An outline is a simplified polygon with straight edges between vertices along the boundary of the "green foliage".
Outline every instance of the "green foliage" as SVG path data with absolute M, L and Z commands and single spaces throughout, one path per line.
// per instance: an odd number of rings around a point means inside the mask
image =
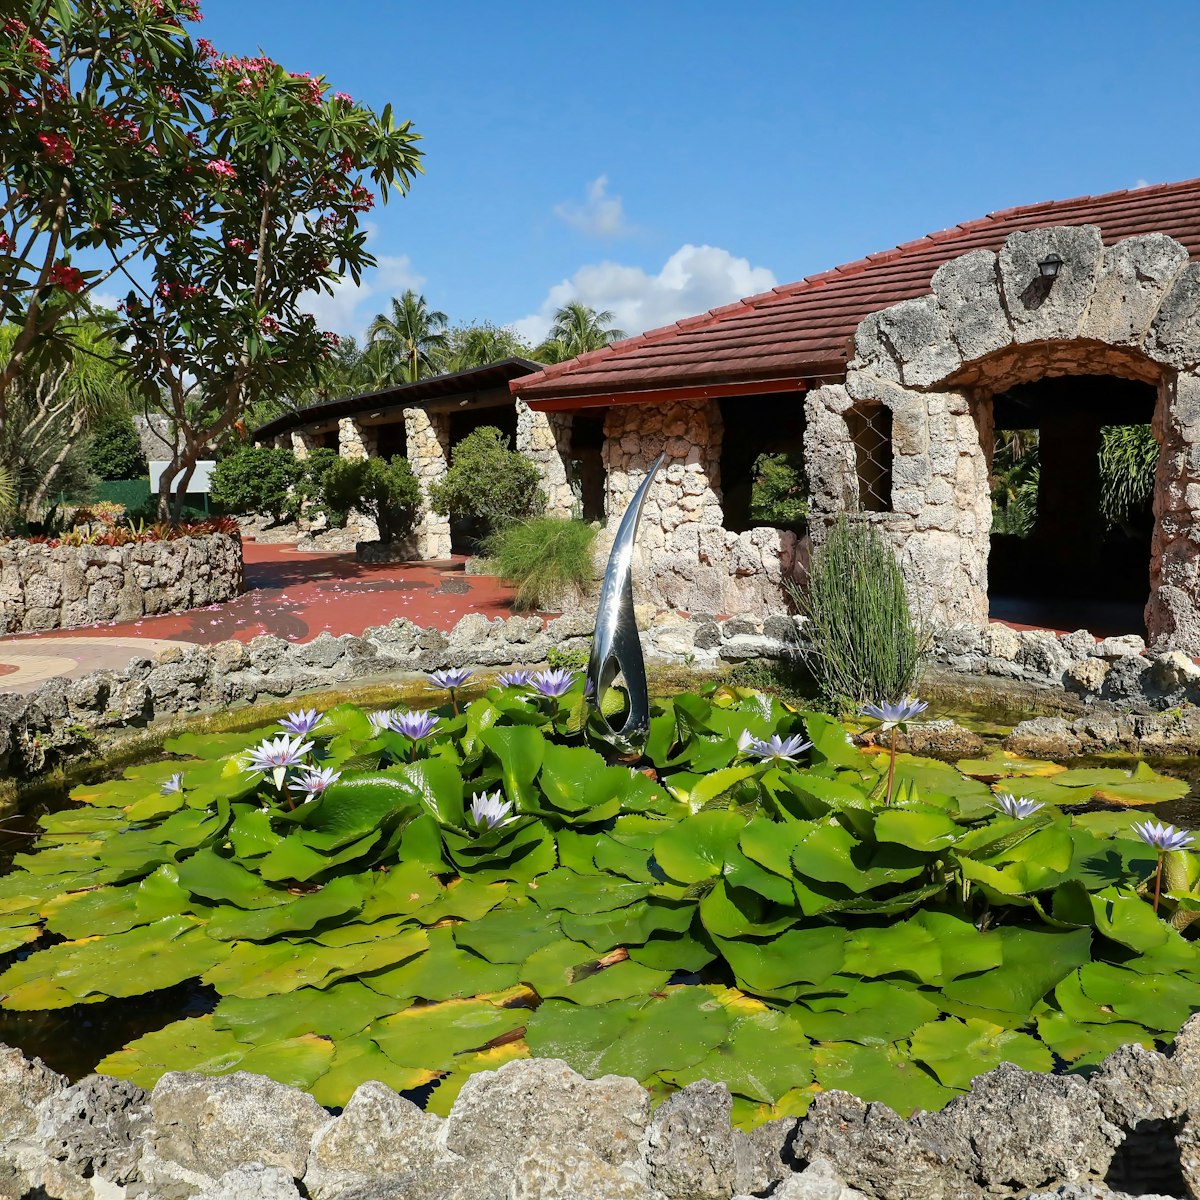
M 246 446 L 218 462 L 212 473 L 211 491 L 212 499 L 230 513 L 244 515 L 255 513 L 268 514 L 277 521 L 283 519 L 291 504 L 290 492 L 300 474 L 299 465 L 291 449 Z
M 91 472 L 103 480 L 114 481 L 136 480 L 148 474 L 148 466 L 138 433 L 128 413 L 116 413 L 101 422 L 93 433 L 88 454 L 88 462 Z
M 537 360 L 547 363 L 563 362 L 589 351 L 600 349 L 627 336 L 624 331 L 610 325 L 615 315 L 609 310 L 598 311 L 579 301 L 571 301 L 556 311 L 551 329 L 545 341 L 532 352 Z
M 547 664 L 552 669 L 583 670 L 587 666 L 589 659 L 589 651 L 587 646 L 572 650 L 565 650 L 557 646 L 551 646 L 547 653 Z
M 503 527 L 486 542 L 486 554 L 493 562 L 497 574 L 515 587 L 514 606 L 521 611 L 547 607 L 549 603 L 571 596 L 579 600 L 591 588 L 594 572 L 592 551 L 597 532 L 595 527 L 585 522 L 551 517 L 538 517 Z
M 759 457 L 754 464 L 751 506 L 751 517 L 754 522 L 782 528 L 799 528 L 805 524 L 808 512 L 808 483 L 802 454 L 767 454 Z
M 539 515 L 545 507 L 545 497 L 539 486 L 540 478 L 536 466 L 518 452 L 510 449 L 508 440 L 500 430 L 491 426 L 481 426 L 454 446 L 451 465 L 445 477 L 430 488 L 430 503 L 435 510 L 457 518 L 473 517 L 482 520 L 490 534 L 511 525 Z
M 1180 796 L 1187 786 L 1149 771 L 1075 770 L 1001 755 L 959 766 L 900 755 L 894 806 L 880 804 L 888 756 L 852 746 L 838 721 L 725 686 L 705 695 L 682 695 L 653 709 L 647 756 L 658 778 L 606 764 L 582 739 L 585 705 L 581 680 L 556 704 L 523 689 L 491 688 L 457 712 L 442 706 L 434 735 L 419 742 L 374 727 L 357 707 L 338 706 L 316 728 L 306 760 L 341 774 L 311 799 L 248 769 L 245 753 L 277 728 L 213 737 L 189 733 L 166 743 L 172 760 L 129 768 L 121 778 L 75 789 L 75 807 L 41 817 L 43 839 L 0 882 L 0 952 L 22 950 L 0 977 L 3 1006 L 18 1011 L 57 1009 L 202 980 L 220 997 L 213 1013 L 177 1021 L 106 1057 L 99 1068 L 149 1087 L 167 1070 L 257 1071 L 311 1090 L 323 1104 L 343 1105 L 360 1082 L 379 1078 L 402 1090 L 433 1086 L 427 1106 L 444 1114 L 469 1075 L 531 1053 L 562 1058 L 586 1075 L 630 1074 L 660 1094 L 704 1077 L 728 1084 L 740 1126 L 804 1111 L 815 1090 L 838 1087 L 907 1112 L 939 1108 L 998 1062 L 1087 1070 L 1119 1043 L 1163 1044 L 1200 1005 L 1200 950 L 1180 933 L 1200 909 L 1200 869 L 1190 853 L 1171 854 L 1170 886 L 1157 917 L 1145 888 L 1156 861 L 1121 811 L 1078 812 L 1092 798 L 1137 803 Z M 738 749 L 743 730 L 758 738 L 803 734 L 814 743 L 803 762 L 763 760 Z M 996 811 L 994 791 L 1046 796 L 1046 807 L 1021 821 Z M 506 811 L 491 829 L 471 819 L 472 795 L 495 791 Z M 183 790 L 161 789 L 179 771 Z M 671 983 L 701 971 L 704 983 Z
M 1101 482 L 1101 511 L 1109 526 L 1127 525 L 1137 517 L 1147 513 L 1153 496 L 1155 473 L 1159 456 L 1159 446 L 1149 425 L 1124 425 L 1103 427 L 1099 463 Z
M 391 299 L 390 312 L 377 314 L 368 328 L 369 347 L 377 349 L 388 375 L 388 382 L 414 381 L 437 373 L 448 349 L 446 313 L 429 309 L 426 299 L 410 288 L 402 296 Z
M 362 460 L 336 459 L 321 477 L 328 512 L 343 515 L 353 507 L 373 518 L 377 525 L 381 541 L 387 543 L 399 541 L 410 534 L 422 500 L 420 486 L 407 459 L 397 455 L 390 460 L 374 457 Z
M 340 461 L 337 451 L 326 447 L 318 447 L 309 451 L 304 459 L 298 460 L 296 478 L 288 500 L 286 516 L 293 521 L 303 515 L 312 518 L 323 512 L 332 525 L 344 526 L 349 511 L 338 508 L 330 501 L 325 484 L 326 476 Z
M 804 631 L 810 647 L 808 661 L 822 698 L 836 711 L 859 708 L 864 702 L 895 702 L 916 688 L 928 642 L 918 628 L 910 609 L 903 578 L 892 550 L 870 524 L 841 517 L 835 522 L 812 558 L 806 588 L 795 599 L 808 619 Z
M 1040 469 L 1038 430 L 1034 429 L 997 431 L 994 448 L 991 475 L 992 533 L 1028 537 L 1036 526 Z
M 531 357 L 532 348 L 509 328 L 496 326 L 487 321 L 452 327 L 446 331 L 446 342 L 439 364 L 441 370 L 455 372 L 483 366 L 514 357 Z

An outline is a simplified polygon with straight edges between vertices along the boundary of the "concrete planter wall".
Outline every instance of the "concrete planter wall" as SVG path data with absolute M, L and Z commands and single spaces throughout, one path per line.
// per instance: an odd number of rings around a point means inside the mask
M 240 539 L 226 534 L 214 533 L 168 541 L 142 542 L 119 546 L 53 546 L 16 540 L 0 544 L 0 631 L 7 633 L 41 631 L 181 611 L 231 599 L 243 589 L 243 559 Z

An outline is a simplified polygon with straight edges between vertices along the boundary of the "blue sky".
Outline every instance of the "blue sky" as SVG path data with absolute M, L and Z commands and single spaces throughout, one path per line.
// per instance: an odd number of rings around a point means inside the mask
M 424 136 L 425 168 L 409 195 L 374 211 L 371 247 L 381 264 L 359 291 L 346 287 L 316 311 L 329 328 L 357 334 L 393 294 L 414 285 L 455 322 L 487 319 L 540 337 L 556 304 L 573 297 L 613 310 L 628 333 L 664 323 L 1003 207 L 1199 176 L 1200 12 L 1193 0 L 1165 3 L 1099 0 L 986 5 L 909 0 L 842 2 L 615 0 L 595 7 L 529 0 L 452 0 L 418 5 L 401 0 L 207 0 L 201 32 L 227 53 L 265 52 L 294 71 L 311 71 L 377 109 L 388 102 Z

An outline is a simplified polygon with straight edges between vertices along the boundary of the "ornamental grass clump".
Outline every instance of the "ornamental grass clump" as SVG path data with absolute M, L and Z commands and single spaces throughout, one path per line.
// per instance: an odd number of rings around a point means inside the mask
M 521 611 L 559 606 L 571 600 L 579 600 L 592 588 L 594 577 L 593 549 L 598 530 L 586 522 L 550 517 L 539 517 L 503 528 L 486 541 L 486 552 L 497 574 L 514 587 L 514 607 Z
M 912 614 L 900 568 L 891 549 L 872 525 L 840 515 L 813 556 L 805 587 L 791 589 L 798 608 L 807 618 L 803 631 L 808 645 L 807 660 L 822 699 L 834 713 L 853 712 L 866 703 L 897 702 L 916 688 L 930 640 Z

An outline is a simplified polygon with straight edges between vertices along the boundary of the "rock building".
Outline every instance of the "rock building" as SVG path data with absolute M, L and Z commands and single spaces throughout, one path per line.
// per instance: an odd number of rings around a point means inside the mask
M 802 573 L 810 546 L 843 511 L 876 526 L 894 546 L 915 599 L 933 626 L 979 625 L 997 612 L 1076 627 L 1099 598 L 1114 598 L 1130 633 L 1143 621 L 1152 642 L 1200 654 L 1200 260 L 1200 179 L 1001 211 L 547 368 L 520 359 L 303 410 L 261 429 L 258 438 L 296 446 L 337 445 L 342 454 L 406 452 L 426 485 L 445 471 L 454 442 L 479 423 L 499 424 L 541 467 L 552 511 L 615 524 L 655 456 L 665 449 L 669 461 L 643 515 L 640 576 L 644 596 L 666 608 L 731 614 L 777 611 L 784 606 L 783 581 Z M 1101 450 L 1114 430 L 1138 426 L 1152 451 L 1153 497 L 1139 521 L 1101 518 Z M 757 525 L 751 518 L 751 474 L 761 454 L 802 452 L 809 493 L 807 534 Z M 1036 520 L 1022 533 L 992 531 L 996 449 L 1036 433 Z M 452 549 L 448 523 L 431 513 L 421 527 L 421 554 L 438 558 Z

